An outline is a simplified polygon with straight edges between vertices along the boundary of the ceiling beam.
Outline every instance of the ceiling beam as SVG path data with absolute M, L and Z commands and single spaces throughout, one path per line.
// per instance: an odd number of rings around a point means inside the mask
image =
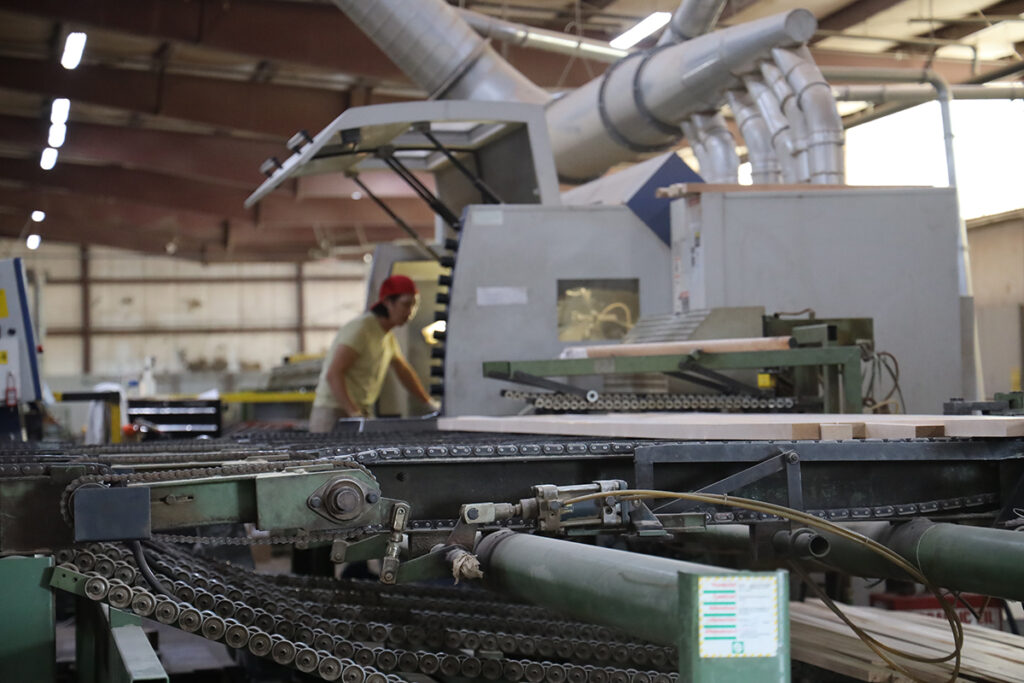
M 379 48 L 332 3 L 290 2 L 275 0 L 237 0 L 233 2 L 202 0 L 187 3 L 180 0 L 88 0 L 0 0 L 0 8 L 79 25 L 91 25 L 157 39 L 174 41 L 248 55 L 259 58 L 308 64 L 377 81 L 407 82 L 405 76 Z M 562 79 L 568 56 L 511 48 L 506 50 L 511 62 L 541 86 L 577 86 L 589 80 L 589 72 L 578 62 Z M 607 66 L 592 62 L 591 69 L 597 74 Z
M 311 132 L 320 131 L 348 106 L 347 92 L 260 83 L 236 81 L 84 65 L 70 72 L 55 62 L 0 56 L 0 87 L 35 93 L 50 97 L 68 97 L 72 100 L 148 114 L 198 122 L 230 130 L 252 131 L 286 139 L 302 128 Z
M 108 164 L 153 171 L 196 180 L 208 180 L 252 190 L 264 180 L 257 168 L 269 156 L 286 157 L 291 154 L 282 144 L 225 136 L 172 132 L 86 123 L 72 120 L 68 124 L 67 139 L 60 151 L 61 159 L 97 164 Z M 11 116 L 0 116 L 0 139 L 23 144 L 37 150 L 46 139 L 49 123 L 45 115 L 36 120 Z
M 842 31 L 852 27 L 883 11 L 887 10 L 904 0 L 856 0 L 819 19 L 818 28 L 823 30 Z M 821 37 L 815 37 L 808 43 L 812 45 L 824 39 Z
M 917 37 L 926 38 L 936 38 L 950 40 L 959 40 L 987 27 L 982 24 L 955 23 L 943 26 L 932 31 L 924 31 L 918 34 Z M 1024 12 L 1024 0 L 1004 0 L 991 4 L 981 10 L 982 15 L 1018 15 Z M 970 16 L 977 16 L 977 12 L 973 12 Z M 900 46 L 900 50 L 906 46 Z
M 811 50 L 816 63 L 820 67 L 830 66 L 903 69 L 908 70 L 930 68 L 952 83 L 966 82 L 974 76 L 970 60 L 932 59 L 925 55 L 901 53 L 864 53 L 813 48 Z M 997 68 L 1006 64 L 999 62 L 984 61 L 979 63 L 982 71 Z
M 267 197 L 253 210 L 245 209 L 242 204 L 249 190 L 197 181 L 148 171 L 133 170 L 111 166 L 92 166 L 59 161 L 54 169 L 47 171 L 40 169 L 35 159 L 0 158 L 0 177 L 40 188 L 58 188 L 96 197 L 105 197 L 151 205 L 173 211 L 184 211 L 211 214 L 221 220 L 227 220 L 260 228 L 341 227 L 390 224 L 390 220 L 378 207 L 368 200 L 354 200 L 350 198 L 296 200 L 281 194 Z M 426 228 L 433 225 L 434 215 L 419 198 L 399 197 L 387 200 L 390 207 L 411 225 Z

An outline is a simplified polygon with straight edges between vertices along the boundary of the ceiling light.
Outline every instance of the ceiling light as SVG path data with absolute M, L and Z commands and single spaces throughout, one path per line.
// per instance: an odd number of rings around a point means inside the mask
M 50 170 L 56 165 L 58 154 L 58 150 L 52 147 L 47 147 L 42 152 L 40 160 L 40 167 L 44 170 Z
M 73 32 L 68 34 L 66 40 L 63 54 L 61 60 L 61 65 L 66 69 L 75 69 L 80 63 L 86 42 L 87 37 L 84 32 Z
M 358 191 L 353 191 L 351 194 L 351 199 L 354 200 L 358 200 L 362 199 L 363 195 L 362 192 Z
M 26 239 L 26 247 L 30 250 L 37 250 L 41 243 L 41 236 L 37 234 L 29 234 Z
M 41 222 L 45 219 L 46 215 L 44 211 L 38 210 L 34 210 L 31 214 L 31 220 L 34 222 Z
M 65 124 L 52 123 L 50 127 L 48 137 L 48 143 L 50 147 L 57 148 L 61 147 L 65 141 L 67 128 Z
M 373 259 L 373 257 L 372 253 L 365 253 L 363 256 L 363 261 L 368 264 L 372 263 Z
M 52 124 L 65 124 L 69 116 L 70 100 L 66 98 L 57 98 L 53 100 L 51 111 L 51 117 L 50 119 Z
M 611 47 L 619 49 L 626 49 L 635 45 L 667 24 L 672 15 L 670 12 L 654 12 L 644 19 L 614 39 L 609 42 Z

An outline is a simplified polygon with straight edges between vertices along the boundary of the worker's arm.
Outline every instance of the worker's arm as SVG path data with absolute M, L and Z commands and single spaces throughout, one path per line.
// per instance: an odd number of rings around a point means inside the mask
M 433 405 L 431 398 L 424 388 L 419 378 L 415 372 L 402 355 L 395 355 L 391 361 L 391 365 L 401 383 L 406 389 L 411 394 L 422 402 L 429 405 Z
M 354 403 L 348 393 L 345 380 L 345 375 L 358 359 L 359 353 L 352 347 L 339 343 L 331 360 L 327 375 L 327 381 L 333 395 L 339 404 L 343 413 L 350 417 L 364 415 L 363 410 Z

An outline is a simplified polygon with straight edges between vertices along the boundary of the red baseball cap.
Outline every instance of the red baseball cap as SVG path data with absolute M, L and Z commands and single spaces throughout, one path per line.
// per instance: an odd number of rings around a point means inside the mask
M 409 277 L 401 275 L 392 275 L 384 280 L 380 286 L 378 301 L 374 305 L 382 303 L 387 297 L 409 294 L 415 295 L 419 293 L 415 284 Z

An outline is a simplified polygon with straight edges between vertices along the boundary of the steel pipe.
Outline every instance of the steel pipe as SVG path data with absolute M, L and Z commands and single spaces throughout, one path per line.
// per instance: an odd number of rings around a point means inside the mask
M 460 16 L 478 33 L 485 38 L 491 38 L 523 47 L 605 62 L 614 62 L 629 54 L 630 51 L 611 47 L 607 42 L 550 30 L 542 29 L 520 23 L 507 21 L 467 9 L 456 9 Z
M 692 574 L 723 574 L 722 568 L 576 543 L 505 530 L 489 535 L 482 540 L 477 550 L 486 585 L 500 592 L 551 608 L 581 620 L 616 627 L 645 640 L 664 645 L 676 646 L 679 635 L 678 575 L 682 572 Z
M 856 525 L 854 529 L 892 549 L 917 567 L 934 584 L 955 590 L 975 592 L 1015 600 L 1024 600 L 1024 534 L 1011 531 L 946 523 L 933 523 L 924 518 L 900 524 Z M 821 532 L 830 543 L 830 550 L 821 561 L 850 573 L 864 576 L 910 580 L 906 574 L 880 556 L 855 543 L 834 534 Z
M 893 102 L 920 104 L 935 99 L 937 94 L 931 85 L 920 83 L 906 83 L 902 84 L 872 85 L 840 85 L 831 87 L 833 98 L 840 101 L 866 101 L 878 104 Z M 1024 83 L 1016 82 L 989 85 L 959 84 L 950 86 L 950 94 L 954 100 L 1024 99 Z
M 709 32 L 714 28 L 728 0 L 682 0 L 658 42 L 658 45 L 672 44 L 686 41 Z
M 717 110 L 722 103 L 724 90 L 740 85 L 736 75 L 776 46 L 795 47 L 805 42 L 813 33 L 817 21 L 807 10 L 793 10 L 695 38 L 679 45 L 667 45 L 646 53 L 634 53 L 613 65 L 603 76 L 552 102 L 548 107 L 547 119 L 558 169 L 563 178 L 580 181 L 595 177 L 616 163 L 634 159 L 637 155 L 663 149 L 677 141 L 679 124 L 694 113 Z
M 508 63 L 462 19 L 453 7 L 440 0 L 409 2 L 405 0 L 334 0 L 336 5 L 379 46 L 391 60 L 432 98 L 510 101 L 545 104 L 551 96 Z
M 753 184 L 779 183 L 781 172 L 779 161 L 772 143 L 771 135 L 766 122 L 749 92 L 738 90 L 728 90 L 726 95 L 739 131 L 746 145 L 751 166 Z
M 708 165 L 706 169 L 702 164 L 701 173 L 706 182 L 736 184 L 738 180 L 739 159 L 736 150 L 736 144 L 722 114 L 717 112 L 697 113 L 690 118 L 695 133 L 704 149 Z

